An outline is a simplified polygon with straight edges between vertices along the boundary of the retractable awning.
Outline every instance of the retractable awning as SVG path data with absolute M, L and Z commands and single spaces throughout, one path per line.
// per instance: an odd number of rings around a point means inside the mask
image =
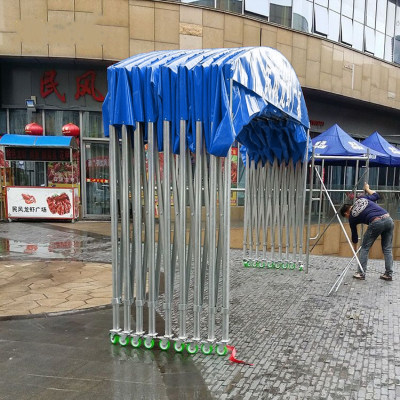
M 169 121 L 171 126 L 171 137 L 173 152 L 179 153 L 180 120 L 186 121 L 186 140 L 191 151 L 195 151 L 195 124 L 200 120 L 203 124 L 206 152 L 216 156 L 225 156 L 235 140 L 245 146 L 250 159 L 272 162 L 276 158 L 280 161 L 303 159 L 306 152 L 307 134 L 309 123 L 307 110 L 301 87 L 292 66 L 279 51 L 266 47 L 246 47 L 240 48 L 160 51 L 136 55 L 109 67 L 107 71 L 108 92 L 103 105 L 104 133 L 107 137 L 110 124 L 119 129 L 123 124 L 135 130 L 138 123 L 154 123 L 157 129 L 158 147 L 162 151 L 163 122 Z M 147 140 L 147 130 L 143 136 Z

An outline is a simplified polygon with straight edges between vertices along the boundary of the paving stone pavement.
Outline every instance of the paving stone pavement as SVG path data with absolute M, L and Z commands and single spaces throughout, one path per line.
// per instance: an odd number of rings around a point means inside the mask
M 194 367 L 198 369 L 212 398 L 221 399 L 394 399 L 400 398 L 400 280 L 396 274 L 398 266 L 396 261 L 394 279 L 391 283 L 380 280 L 379 275 L 383 270 L 383 260 L 371 260 L 366 281 L 358 281 L 351 278 L 355 265 L 349 270 L 337 292 L 327 297 L 332 285 L 350 260 L 342 258 L 319 256 L 311 256 L 309 273 L 289 270 L 275 270 L 246 268 L 242 266 L 241 251 L 231 250 L 231 279 L 230 328 L 231 342 L 237 349 L 237 357 L 255 365 L 251 366 L 230 363 L 226 357 L 206 356 L 199 353 L 191 357 Z M 72 228 L 57 227 L 50 228 L 45 224 L 36 225 L 36 235 L 40 232 L 58 239 L 69 235 L 77 240 L 84 235 L 88 249 L 70 257 L 64 253 L 62 263 L 76 262 L 89 263 L 92 257 L 105 259 L 109 249 L 106 237 L 98 233 L 88 234 L 80 224 L 80 233 L 74 233 Z M 119 348 L 120 356 L 137 367 L 137 357 L 134 349 Z M 20 261 L 37 262 L 33 254 L 26 254 L 14 253 L 15 258 Z M 158 398 L 144 393 L 135 398 Z M 206 313 L 202 317 L 203 333 L 206 327 Z M 108 348 L 107 332 L 104 332 L 104 346 Z M 2 226 L 1 236 L 11 238 Z M 0 262 L 11 262 L 9 255 Z M 169 397 L 163 390 L 161 398 Z M 102 362 L 107 363 L 107 356 L 103 356 Z M 27 230 L 30 240 L 34 236 Z M 162 316 L 162 303 L 158 312 Z M 177 381 L 182 384 L 182 374 Z M 17 239 L 24 241 L 22 234 Z M 93 244 L 95 251 L 89 250 Z
M 231 290 L 231 338 L 238 351 L 238 357 L 251 362 L 254 366 L 229 365 L 213 358 L 207 359 L 197 354 L 194 359 L 202 363 L 201 371 L 215 398 L 239 399 L 400 399 L 400 282 L 395 274 L 394 282 L 386 282 L 379 279 L 379 274 L 383 269 L 383 261 L 371 260 L 366 281 L 353 280 L 349 271 L 337 292 L 328 298 L 327 294 L 338 276 L 348 263 L 348 259 L 318 256 L 311 256 L 309 273 L 287 270 L 249 269 L 241 266 L 241 251 L 232 251 Z
M 44 261 L 27 262 L 19 261 L 12 261 L 0 262 L 0 317 L 31 314 L 54 313 L 65 311 L 89 308 L 109 304 L 112 294 L 110 277 L 111 269 L 111 264 L 94 263 L 78 261 Z

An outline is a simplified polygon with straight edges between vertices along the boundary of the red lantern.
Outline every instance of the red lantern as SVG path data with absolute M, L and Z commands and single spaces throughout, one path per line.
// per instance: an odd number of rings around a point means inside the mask
M 79 137 L 80 133 L 80 130 L 78 126 L 72 123 L 68 123 L 62 127 L 62 132 L 64 136 L 68 136 Z
M 25 126 L 25 133 L 29 135 L 43 135 L 43 127 L 40 125 L 34 122 L 32 123 L 30 123 Z

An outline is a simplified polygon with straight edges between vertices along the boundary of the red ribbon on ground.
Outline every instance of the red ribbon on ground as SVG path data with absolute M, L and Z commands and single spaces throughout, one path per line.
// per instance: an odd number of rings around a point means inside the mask
M 236 355 L 236 350 L 234 346 L 227 345 L 228 353 L 229 351 L 230 355 L 229 360 L 235 363 L 241 364 L 248 365 L 252 366 L 253 364 L 246 362 L 242 360 L 240 360 L 235 357 Z

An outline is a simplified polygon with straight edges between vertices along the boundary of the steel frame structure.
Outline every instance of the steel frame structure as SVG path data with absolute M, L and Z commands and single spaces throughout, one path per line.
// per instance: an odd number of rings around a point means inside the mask
M 187 121 L 180 121 L 180 132 L 179 155 L 174 155 L 171 150 L 170 121 L 163 121 L 163 153 L 158 151 L 157 135 L 154 123 L 147 123 L 147 150 L 144 144 L 145 125 L 138 122 L 134 132 L 131 127 L 123 125 L 119 134 L 114 126 L 110 126 L 110 180 L 113 286 L 113 326 L 110 332 L 111 342 L 152 349 L 158 339 L 161 350 L 166 350 L 173 344 L 175 351 L 180 352 L 186 349 L 190 353 L 196 353 L 200 348 L 203 353 L 210 354 L 214 348 L 219 355 L 226 354 L 229 340 L 229 275 L 230 237 L 231 153 L 224 157 L 217 157 L 206 153 L 201 121 L 196 122 L 196 151 L 192 154 L 188 148 L 185 135 Z M 156 332 L 156 315 L 158 303 L 162 303 L 165 323 L 163 332 Z M 121 208 L 121 230 L 118 229 L 118 200 Z M 164 292 L 160 292 L 160 279 L 164 277 Z M 206 335 L 201 325 L 207 320 Z M 145 310 L 148 314 L 146 327 L 144 323 Z M 163 154 L 163 165 L 160 167 L 160 154 Z M 220 313 L 221 326 L 216 325 Z M 135 323 L 131 321 L 133 308 Z M 120 323 L 120 310 L 124 320 Z
M 344 161 L 348 162 L 350 161 L 355 162 L 356 173 L 355 174 L 355 184 L 352 191 L 354 195 L 353 203 L 356 199 L 357 186 L 365 176 L 365 181 L 368 181 L 370 153 L 362 156 L 327 156 L 315 155 L 313 147 L 313 149 L 310 165 L 310 183 L 309 190 L 308 213 L 308 219 L 306 231 L 307 244 L 306 245 L 306 272 L 308 272 L 309 262 L 309 257 L 312 250 L 325 233 L 333 221 L 337 219 L 348 244 L 352 252 L 353 256 L 331 288 L 328 294 L 329 296 L 333 291 L 337 292 L 353 260 L 357 262 L 359 269 L 364 272 L 357 255 L 359 251 L 355 251 L 337 210 L 327 189 L 315 163 L 316 160 L 321 162 L 321 166 L 323 169 L 326 161 L 332 161 L 337 162 Z M 322 199 L 324 195 L 328 201 L 330 206 L 334 213 L 334 215 L 322 232 L 320 228 L 321 224 L 321 207 Z M 313 202 L 319 202 L 319 211 L 317 229 L 317 235 L 311 238 L 311 215 Z M 365 162 L 365 169 L 364 173 L 360 175 L 360 161 Z M 314 176 L 320 185 L 320 189 L 314 190 Z M 310 240 L 316 240 L 311 249 L 310 248 Z M 314 197 L 314 191 L 319 191 L 319 197 Z

